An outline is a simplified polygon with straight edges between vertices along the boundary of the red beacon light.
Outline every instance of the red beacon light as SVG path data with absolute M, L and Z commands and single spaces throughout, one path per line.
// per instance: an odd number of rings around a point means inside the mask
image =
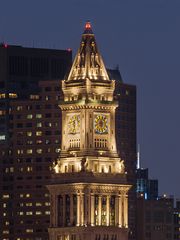
M 68 52 L 72 52 L 72 49 L 70 48 L 67 49 Z
M 88 21 L 85 25 L 85 29 L 91 29 L 91 23 L 89 22 Z

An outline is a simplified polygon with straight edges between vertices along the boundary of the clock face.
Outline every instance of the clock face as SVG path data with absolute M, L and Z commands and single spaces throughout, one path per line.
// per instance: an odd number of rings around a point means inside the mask
M 102 114 L 99 114 L 95 116 L 94 123 L 95 133 L 100 134 L 107 134 L 108 132 L 108 120 L 107 116 Z
M 68 121 L 68 133 L 71 134 L 75 134 L 80 132 L 80 115 L 74 115 L 70 117 Z

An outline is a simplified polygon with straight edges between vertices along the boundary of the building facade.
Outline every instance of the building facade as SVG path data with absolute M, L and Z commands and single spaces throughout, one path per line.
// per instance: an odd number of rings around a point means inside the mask
M 180 239 L 180 200 L 178 199 L 177 199 L 175 204 L 174 213 L 174 240 Z
M 1 44 L 0 49 L 0 148 L 0 193 L 1 197 L 0 202 L 0 239 L 5 240 L 20 240 L 29 239 L 44 240 L 48 239 L 47 227 L 49 226 L 50 207 L 48 190 L 45 187 L 50 177 L 50 171 L 53 160 L 58 157 L 59 153 L 61 117 L 61 113 L 58 104 L 60 97 L 60 79 L 64 78 L 65 72 L 70 68 L 72 53 L 68 51 L 63 50 L 27 48 Z
M 96 41 L 89 22 L 87 21 L 80 45 L 79 49 L 67 79 L 62 82 L 62 88 L 65 98 L 61 101 L 60 106 L 62 113 L 62 132 L 61 153 L 54 165 L 55 172 L 52 176 L 51 184 L 47 186 L 51 196 L 51 215 L 49 231 L 50 240 L 67 240 L 71 239 L 96 240 L 108 239 L 113 240 L 123 240 L 128 239 L 128 192 L 131 187 L 128 183 L 124 160 L 120 158 L 117 151 L 116 140 L 115 111 L 119 103 L 114 99 L 115 81 L 110 79 L 108 75 L 102 59 L 97 48 Z
M 173 240 L 174 238 L 174 221 L 173 217 L 174 207 L 174 199 L 172 198 L 162 197 L 155 200 L 152 199 L 148 200 L 143 198 L 145 197 L 139 197 L 137 200 L 137 210 L 138 208 L 137 215 L 137 239 L 140 240 L 165 240 L 165 239 L 169 240 Z

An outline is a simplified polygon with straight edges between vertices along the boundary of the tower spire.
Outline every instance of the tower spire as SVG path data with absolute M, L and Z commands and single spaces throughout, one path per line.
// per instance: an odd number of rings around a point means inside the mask
M 98 50 L 94 34 L 92 30 L 91 24 L 88 20 L 85 25 L 85 27 L 84 32 L 83 32 L 81 41 L 80 46 L 76 55 L 69 75 L 67 81 L 76 80 L 84 80 L 88 79 L 94 81 L 92 80 L 96 80 L 105 81 L 110 80 L 105 67 L 101 56 Z

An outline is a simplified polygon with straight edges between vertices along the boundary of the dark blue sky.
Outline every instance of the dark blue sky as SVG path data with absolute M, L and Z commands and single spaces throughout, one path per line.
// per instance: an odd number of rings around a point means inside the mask
M 138 105 L 138 141 L 141 146 L 141 160 L 143 167 L 148 167 L 150 172 L 150 176 L 159 179 L 160 193 L 164 193 L 175 194 L 176 197 L 180 197 L 180 189 L 179 185 L 180 181 L 180 126 L 180 106 L 179 108 L 180 99 L 180 0 L 70 0 L 33 0 L 29 1 L 19 0 L 14 1 L 10 0 L 1 0 L 0 11 L 0 40 L 12 44 L 28 46 L 65 49 L 71 47 L 74 53 L 78 48 L 85 21 L 90 20 L 93 26 L 99 48 L 104 59 L 106 66 L 111 67 L 119 66 L 124 82 L 137 85 Z

